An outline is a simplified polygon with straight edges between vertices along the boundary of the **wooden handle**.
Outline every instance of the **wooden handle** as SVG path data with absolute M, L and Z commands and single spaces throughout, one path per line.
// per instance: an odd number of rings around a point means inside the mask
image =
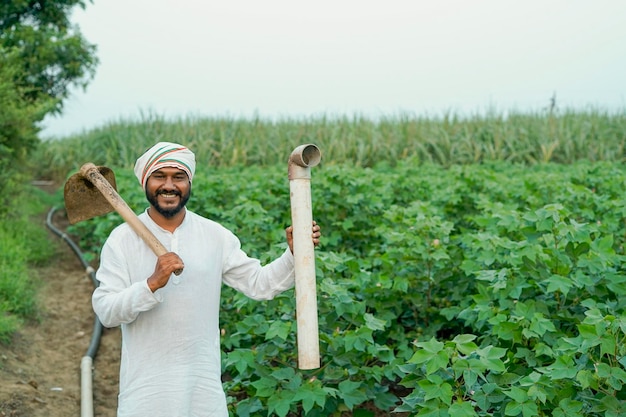
M 105 198 L 122 218 L 126 221 L 142 240 L 146 243 L 156 256 L 160 256 L 168 252 L 167 250 L 150 230 L 141 222 L 137 216 L 111 185 L 100 173 L 97 167 L 92 163 L 85 163 L 80 170 L 81 175 L 90 181 L 93 185 L 97 187 Z M 177 276 L 183 271 L 181 269 L 174 272 Z

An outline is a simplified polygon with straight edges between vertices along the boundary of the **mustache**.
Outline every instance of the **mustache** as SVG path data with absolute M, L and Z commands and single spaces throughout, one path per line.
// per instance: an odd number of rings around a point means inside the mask
M 179 196 L 179 197 L 183 195 L 182 194 L 180 191 L 174 190 L 160 190 L 156 192 L 155 195 L 169 194 L 173 194 Z

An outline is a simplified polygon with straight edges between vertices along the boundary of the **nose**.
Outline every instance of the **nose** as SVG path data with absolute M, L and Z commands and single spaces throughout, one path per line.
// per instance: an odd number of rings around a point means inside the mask
M 166 177 L 165 175 L 164 181 L 162 185 L 162 188 L 171 189 L 175 189 L 173 177 L 168 175 Z

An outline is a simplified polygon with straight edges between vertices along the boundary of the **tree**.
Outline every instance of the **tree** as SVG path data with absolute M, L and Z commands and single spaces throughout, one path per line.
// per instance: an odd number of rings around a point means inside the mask
M 77 27 L 70 25 L 69 16 L 74 6 L 85 7 L 85 0 L 0 0 L 0 171 L 4 173 L 0 178 L 0 187 L 5 197 L 0 198 L 0 217 L 4 216 L 1 208 L 6 207 L 5 200 L 14 196 L 15 191 L 20 189 L 19 184 L 25 166 L 26 156 L 35 149 L 39 142 L 38 134 L 41 129 L 39 124 L 47 114 L 61 113 L 64 99 L 68 98 L 70 85 L 85 87 L 93 77 L 97 63 L 95 46 L 85 42 Z
M 54 104 L 49 111 L 55 113 L 61 113 L 63 101 L 69 94 L 69 87 L 73 85 L 84 88 L 94 75 L 97 64 L 96 47 L 85 40 L 76 26 L 70 24 L 71 11 L 76 6 L 85 8 L 85 0 L 3 0 L 0 4 L 0 48 L 4 48 L 3 53 L 16 54 L 21 68 L 14 76 L 13 81 L 25 100 L 35 103 L 52 99 Z M 43 120 L 43 116 L 34 122 Z
M 20 161 L 38 142 L 37 134 L 38 129 L 34 121 L 39 121 L 49 112 L 55 108 L 56 100 L 52 98 L 41 97 L 37 99 L 28 98 L 31 94 L 22 79 L 20 56 L 16 51 L 7 51 L 0 46 L 0 153 L 5 158 L 0 159 L 0 169 L 4 170 L 13 161 Z

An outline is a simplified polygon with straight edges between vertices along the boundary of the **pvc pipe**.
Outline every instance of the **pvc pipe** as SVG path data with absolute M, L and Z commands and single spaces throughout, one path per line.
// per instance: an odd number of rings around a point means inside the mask
M 92 365 L 100 344 L 103 328 L 103 326 L 97 316 L 95 316 L 93 330 L 90 344 L 84 357 L 82 358 L 80 367 L 81 369 L 81 417 L 93 417 L 94 413 L 93 404 L 93 383 Z M 75 253 L 86 270 L 96 288 L 99 284 L 95 276 L 95 271 L 85 259 L 79 247 L 63 232 L 54 226 L 52 222 L 52 218 L 56 208 L 53 207 L 48 214 L 46 223 L 49 229 L 65 241 Z
M 295 267 L 295 283 L 297 326 L 298 368 L 303 369 L 315 369 L 320 367 L 318 318 L 316 288 L 314 248 L 312 237 L 312 207 L 310 185 L 310 167 L 318 165 L 321 159 L 321 154 L 316 145 L 307 144 L 296 147 L 290 156 L 288 166 L 293 234 L 293 248 Z
M 81 417 L 94 417 L 92 386 L 92 358 L 89 356 L 84 356 L 81 361 Z

